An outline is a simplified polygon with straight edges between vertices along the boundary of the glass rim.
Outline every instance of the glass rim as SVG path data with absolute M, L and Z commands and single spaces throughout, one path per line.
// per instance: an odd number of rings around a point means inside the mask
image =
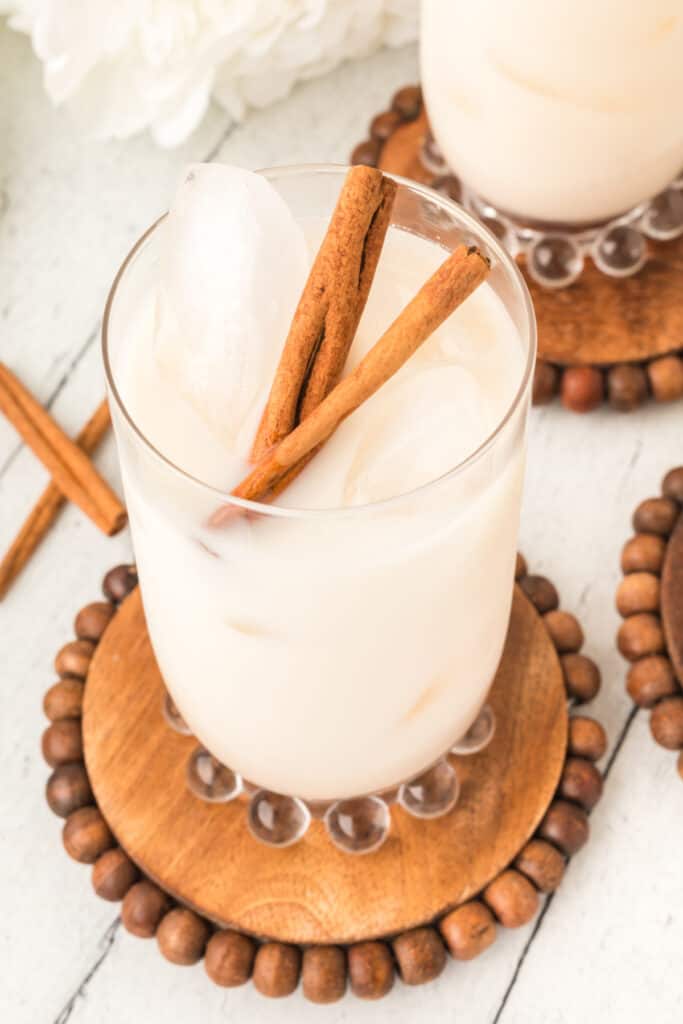
M 414 192 L 445 210 L 460 227 L 481 238 L 489 251 L 504 268 L 522 302 L 526 323 L 527 352 L 525 366 L 517 389 L 503 415 L 480 445 L 460 461 L 440 475 L 408 491 L 377 501 L 357 505 L 316 508 L 302 508 L 267 504 L 236 497 L 228 491 L 212 486 L 176 464 L 155 446 L 138 425 L 124 402 L 117 385 L 109 354 L 109 324 L 119 285 L 138 254 L 168 214 L 164 213 L 148 227 L 133 245 L 116 273 L 106 299 L 101 330 L 101 351 L 108 389 L 127 425 L 146 450 L 167 468 L 193 486 L 202 489 L 220 504 L 229 504 L 263 516 L 290 519 L 322 518 L 358 515 L 392 508 L 402 502 L 410 501 L 464 473 L 482 459 L 492 449 L 523 401 L 534 369 L 537 344 L 537 329 L 534 308 L 528 287 L 515 261 L 492 232 L 459 204 L 427 186 L 400 175 L 384 172 L 402 188 Z M 341 174 L 349 170 L 348 165 L 329 163 L 268 166 L 254 171 L 270 180 L 306 174 Z

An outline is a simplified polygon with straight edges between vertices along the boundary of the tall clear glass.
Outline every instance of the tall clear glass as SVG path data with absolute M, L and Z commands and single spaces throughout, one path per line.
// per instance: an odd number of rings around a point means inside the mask
M 512 403 L 485 444 L 444 476 L 408 494 L 367 506 L 310 511 L 251 504 L 205 485 L 168 461 L 144 436 L 122 400 L 117 373 L 133 311 L 157 279 L 160 251 L 155 225 L 141 238 L 120 269 L 108 299 L 103 328 L 104 361 L 142 594 L 151 641 L 167 688 L 191 731 L 218 760 L 251 784 L 277 793 L 322 803 L 390 789 L 428 768 L 466 732 L 483 705 L 501 655 L 510 611 L 525 451 L 525 431 L 535 350 L 535 323 L 527 289 L 515 265 L 493 236 L 459 206 L 426 188 L 401 179 L 392 223 L 449 249 L 473 239 L 493 257 L 490 282 L 516 327 L 525 370 Z M 320 166 L 263 171 L 298 218 L 330 218 L 346 169 Z M 244 506 L 250 514 L 233 517 L 227 530 L 207 527 L 208 516 L 223 504 Z
M 493 208 L 524 224 L 587 225 L 620 216 L 664 189 L 683 170 L 683 2 L 677 0 L 574 0 L 570 3 L 550 3 L 545 0 L 422 0 L 421 77 L 432 130 L 446 159 L 463 183 Z

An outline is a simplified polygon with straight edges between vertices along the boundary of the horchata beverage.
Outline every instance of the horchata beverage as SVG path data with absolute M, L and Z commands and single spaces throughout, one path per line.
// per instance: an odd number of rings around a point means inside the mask
M 661 191 L 683 168 L 683 121 L 680 110 L 683 93 L 683 0 L 574 0 L 570 3 L 553 3 L 546 0 L 476 0 L 422 0 L 421 77 L 432 128 L 445 157 L 466 185 L 499 209 L 521 219 L 576 224 L 606 220 L 627 211 Z
M 400 184 L 365 309 L 343 370 L 344 383 L 366 373 L 361 361 L 460 241 L 478 241 L 492 256 L 491 273 L 383 386 L 347 417 L 286 488 L 251 506 L 229 494 L 254 468 L 249 459 L 295 309 L 345 178 L 339 168 L 295 168 L 258 175 L 225 166 L 197 165 L 186 173 L 168 215 L 136 246 L 115 283 L 105 322 L 105 357 L 134 546 L 149 632 L 164 682 L 191 731 L 216 758 L 258 787 L 320 801 L 385 790 L 429 767 L 463 735 L 481 710 L 501 656 L 510 610 L 524 460 L 525 425 L 534 342 L 532 317 L 523 283 L 495 240 L 454 204 L 419 186 Z M 420 299 L 412 320 L 431 317 L 433 304 Z M 463 260 L 482 259 L 463 248 Z

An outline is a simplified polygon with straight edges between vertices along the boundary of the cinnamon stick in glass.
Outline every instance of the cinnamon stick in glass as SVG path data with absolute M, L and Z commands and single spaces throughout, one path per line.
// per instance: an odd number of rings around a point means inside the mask
M 126 508 L 109 485 L 98 472 L 84 451 L 66 435 L 49 414 L 4 364 L 0 363 L 0 410 L 9 420 L 35 454 L 44 464 L 62 493 L 75 504 L 107 535 L 113 535 L 126 524 Z
M 428 280 L 380 339 L 361 361 L 289 435 L 264 456 L 232 493 L 237 497 L 253 501 L 267 500 L 283 479 L 291 480 L 293 470 L 329 437 L 340 423 L 391 378 L 432 333 L 485 279 L 490 269 L 489 262 L 476 247 L 459 246 Z M 235 515 L 234 506 L 224 506 L 212 515 L 210 525 L 219 525 Z
M 263 415 L 251 450 L 251 458 L 255 463 L 271 448 L 285 437 L 320 403 L 339 380 L 370 290 L 386 233 L 397 188 L 396 184 L 375 168 L 357 165 L 349 170 L 326 233 L 310 272 L 292 321 Z

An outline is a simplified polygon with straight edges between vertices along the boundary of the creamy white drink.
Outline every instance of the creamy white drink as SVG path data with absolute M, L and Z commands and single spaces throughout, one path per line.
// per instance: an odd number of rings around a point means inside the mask
M 264 193 L 254 194 L 244 172 L 199 168 L 181 188 L 169 217 L 153 231 L 115 288 L 107 327 L 114 414 L 131 525 L 149 632 L 165 683 L 190 729 L 217 758 L 257 786 L 309 799 L 328 800 L 390 788 L 426 768 L 464 734 L 484 702 L 501 654 L 510 609 L 522 476 L 530 342 L 496 290 L 501 287 L 513 309 L 519 284 L 500 265 L 391 380 L 344 422 L 276 504 L 213 529 L 206 522 L 241 477 L 292 313 L 342 180 L 340 171 L 304 182 L 307 172 L 274 183 L 296 211 L 296 224 L 273 186 L 261 179 Z M 351 370 L 448 254 L 444 247 L 394 226 L 387 236 L 372 290 L 346 367 Z M 189 264 L 172 253 L 197 231 L 205 239 Z M 268 236 L 258 259 L 261 283 L 252 288 L 258 234 L 269 227 L 281 237 Z M 489 440 L 509 412 L 508 421 L 480 454 L 458 472 L 451 472 Z M 232 204 L 219 198 L 245 181 L 246 192 Z M 200 306 L 188 314 L 188 298 L 201 286 Z M 415 199 L 402 188 L 396 216 Z M 211 200 L 218 203 L 212 225 L 203 217 Z M 210 275 L 217 263 L 223 268 L 222 289 Z M 233 246 L 242 244 L 250 250 L 240 259 Z M 236 206 L 244 213 L 243 228 L 236 222 Z
M 445 157 L 464 183 L 500 210 L 524 219 L 572 224 L 604 220 L 624 212 L 661 191 L 683 168 L 683 0 L 574 0 L 570 3 L 553 3 L 546 0 L 476 0 L 422 0 L 421 76 L 432 129 Z

